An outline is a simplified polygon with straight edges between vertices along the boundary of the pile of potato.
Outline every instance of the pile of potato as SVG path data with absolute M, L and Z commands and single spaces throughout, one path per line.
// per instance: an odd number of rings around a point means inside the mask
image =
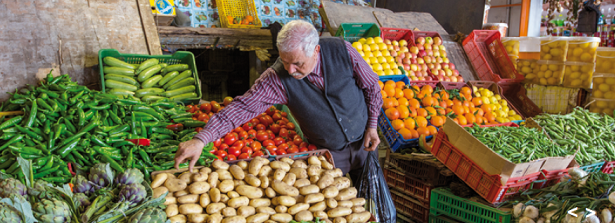
M 167 215 L 172 222 L 247 223 L 306 221 L 313 221 L 316 217 L 327 222 L 342 223 L 368 222 L 372 214 L 364 209 L 365 198 L 356 198 L 358 192 L 354 187 L 350 187 L 350 179 L 343 176 L 340 169 L 336 168 L 323 157 L 311 156 L 307 161 L 284 158 L 279 161 L 271 161 L 257 156 L 251 162 L 241 161 L 234 166 L 221 161 L 212 162 L 213 169 L 206 167 L 195 173 L 185 172 L 176 177 L 174 174 L 162 173 L 155 176 L 151 186 L 154 190 L 154 197 L 158 197 L 168 192 L 165 203 Z

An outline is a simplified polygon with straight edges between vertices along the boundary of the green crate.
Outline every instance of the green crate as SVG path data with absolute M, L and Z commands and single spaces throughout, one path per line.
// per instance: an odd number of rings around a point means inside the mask
M 195 80 L 197 98 L 192 98 L 181 101 L 185 104 L 198 104 L 202 96 L 201 85 L 196 66 L 195 59 L 194 55 L 190 52 L 184 51 L 178 51 L 172 55 L 156 55 L 134 54 L 123 54 L 118 51 L 114 49 L 101 49 L 98 56 L 100 77 L 101 77 L 101 90 L 103 93 L 106 91 L 105 86 L 105 82 L 103 70 L 104 65 L 103 58 L 109 56 L 119 59 L 131 64 L 139 64 L 144 61 L 148 59 L 154 58 L 158 59 L 162 63 L 167 63 L 168 65 L 179 64 L 179 63 L 188 64 L 189 68 L 192 72 L 193 76 Z
M 448 217 L 442 215 L 438 216 L 432 215 L 430 213 L 429 219 L 429 223 L 457 223 L 461 221 L 454 220 Z
M 335 36 L 341 36 L 347 41 L 352 43 L 357 41 L 361 38 L 374 37 L 379 37 L 381 34 L 380 28 L 376 24 L 372 23 L 342 23 L 336 32 Z
M 600 162 L 584 166 L 581 166 L 580 169 L 588 173 L 596 172 L 600 172 L 602 168 L 604 165 L 605 161 L 601 161 L 603 162 Z
M 430 214 L 435 216 L 444 215 L 450 218 L 464 222 L 483 223 L 509 223 L 513 222 L 512 215 L 509 211 L 504 211 L 467 199 L 456 196 L 450 192 L 450 188 L 441 188 L 432 189 L 430 203 Z

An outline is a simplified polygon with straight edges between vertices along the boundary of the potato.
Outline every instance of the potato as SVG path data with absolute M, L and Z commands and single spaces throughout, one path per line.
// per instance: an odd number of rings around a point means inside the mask
M 286 175 L 286 172 L 285 171 L 281 169 L 277 169 L 274 173 L 273 178 L 274 180 L 278 180 L 279 181 L 283 180 Z
M 222 215 L 226 217 L 236 216 L 237 214 L 235 209 L 230 207 L 226 207 L 221 210 Z
M 339 190 L 334 186 L 330 186 L 323 189 L 322 192 L 326 199 L 327 198 L 332 198 L 336 197 L 339 193 Z
M 244 180 L 248 183 L 247 184 L 252 186 L 257 187 L 261 185 L 261 181 L 258 178 L 251 174 L 247 174 L 249 175 L 246 175 Z
M 328 170 L 332 170 L 334 168 L 332 164 L 325 160 L 320 162 L 322 163 L 321 164 L 322 168 Z
M 197 194 L 189 194 L 191 195 L 186 195 L 178 197 L 177 198 L 178 203 L 182 204 L 186 204 L 197 203 L 197 202 L 199 199 L 199 195 Z
M 188 221 L 192 223 L 204 223 L 206 220 L 208 216 L 207 214 L 191 214 L 186 217 L 188 217 Z
M 275 189 L 274 191 L 271 187 L 269 187 L 265 189 L 265 192 L 266 196 L 270 198 L 274 198 L 276 195 Z
M 177 178 L 184 181 L 188 184 L 192 183 L 192 176 L 193 174 L 189 172 L 185 172 L 181 174 L 179 174 L 181 175 Z
M 340 190 L 339 194 L 334 198 L 339 201 L 344 200 L 348 200 L 356 198 L 357 192 L 356 188 L 352 187 L 348 188 Z
M 309 203 L 307 204 L 315 203 L 319 202 L 324 201 L 325 198 L 323 194 L 321 193 L 317 193 L 313 194 L 309 194 L 305 196 L 304 203 Z
M 158 188 L 153 189 L 153 198 L 157 198 L 169 192 L 167 188 L 163 186 L 159 186 L 161 187 L 156 187 Z
M 332 209 L 337 207 L 338 205 L 337 199 L 336 201 L 334 198 L 327 198 L 325 201 L 328 207 Z
M 256 157 L 251 161 L 250 162 L 248 168 L 250 174 L 254 175 L 258 174 L 265 163 L 265 161 L 263 161 L 263 158 L 257 157 Z
M 309 204 L 303 203 L 297 203 L 289 208 L 288 211 L 289 214 L 294 215 L 301 211 L 308 210 L 310 206 Z
M 326 223 L 333 223 L 333 221 L 327 218 L 322 220 Z
M 202 207 L 206 208 L 211 202 L 210 195 L 207 193 L 205 193 L 200 195 L 199 203 Z
M 256 210 L 257 213 L 264 213 L 269 214 L 271 215 L 276 213 L 274 209 L 269 207 L 257 207 Z
M 210 203 L 206 208 L 206 212 L 211 215 L 211 214 L 218 213 L 224 208 L 227 206 L 223 203 Z
M 241 196 L 235 191 L 231 191 L 227 193 L 227 196 L 231 199 L 236 198 Z
M 220 201 L 221 203 L 225 203 L 226 204 L 230 198 L 225 194 L 221 194 L 220 197 Z
M 314 156 L 310 157 L 308 159 L 308 164 L 311 165 L 316 165 L 321 166 L 321 160 L 318 159 L 318 157 Z
M 344 175 L 341 169 L 339 168 L 335 168 L 335 172 L 337 174 L 333 176 L 335 177 L 343 177 Z
M 287 173 L 283 180 L 282 181 L 286 183 L 288 185 L 294 185 L 294 184 L 296 180 L 297 179 L 295 174 L 293 173 Z
M 323 174 L 319 181 L 318 180 L 317 184 L 320 189 L 323 189 L 329 186 L 334 183 L 334 179 L 331 175 L 327 174 Z
M 233 190 L 234 188 L 234 182 L 231 180 L 224 180 L 218 185 L 218 189 L 219 189 L 221 193 L 226 193 Z
M 243 180 L 245 177 L 244 171 L 240 167 L 236 165 L 231 165 L 233 166 L 230 166 L 229 170 L 234 178 L 236 179 Z
M 338 207 L 330 210 L 328 212 L 329 217 L 332 218 L 340 217 L 348 215 L 352 213 L 352 210 L 349 208 Z
M 366 202 L 365 198 L 355 198 L 350 200 L 353 202 L 353 206 L 363 206 Z
M 163 173 L 159 174 L 157 174 L 152 181 L 151 186 L 151 187 L 155 189 L 155 188 L 159 187 L 164 184 L 167 179 L 168 175 Z
M 308 166 L 304 160 L 297 160 L 292 163 L 294 164 L 291 164 L 291 168 L 297 167 L 300 168 L 304 168 L 304 169 L 308 167 Z
M 165 173 L 168 175 L 167 178 L 168 179 L 177 179 L 177 176 L 172 173 Z
M 269 219 L 270 214 L 261 213 L 260 213 L 247 217 L 247 223 L 262 223 Z
M 209 195 L 211 199 L 211 202 L 216 203 L 220 201 L 220 190 L 217 188 L 212 188 L 211 190 L 210 188 Z
M 278 222 L 289 222 L 293 220 L 293 216 L 289 214 L 285 213 L 277 213 L 279 214 L 274 214 L 270 216 L 270 220 L 272 220 Z
M 325 156 L 318 156 L 318 159 L 322 161 L 323 161 L 327 160 Z
M 220 213 L 213 213 L 215 214 L 210 214 L 208 218 L 206 220 L 207 223 L 220 223 L 222 221 L 223 217 Z
M 291 186 L 281 181 L 275 180 L 274 180 L 272 184 L 272 187 L 278 194 L 291 196 L 295 196 L 299 195 L 299 193 L 298 189 Z
M 190 194 L 188 190 L 180 190 L 182 191 L 178 191 L 174 193 L 175 198 L 176 197 L 179 197 L 184 196 Z
M 223 181 L 224 180 L 233 180 L 233 176 L 231 174 L 228 170 L 220 169 L 215 172 L 219 174 L 218 175 L 219 180 Z
M 174 192 L 178 191 L 183 190 L 187 187 L 187 183 L 185 181 L 178 179 L 167 179 L 165 183 L 164 182 L 165 187 L 170 191 L 168 192 Z
M 220 169 L 224 170 L 228 170 L 229 168 L 229 164 L 226 163 L 220 160 L 216 160 L 212 163 L 212 167 L 216 169 L 216 170 L 220 170 Z
M 264 189 L 269 187 L 269 178 L 266 176 L 261 176 L 259 180 L 260 184 L 260 187 Z
M 313 184 L 318 184 L 316 183 L 320 180 L 320 176 L 318 175 L 314 175 L 310 177 L 310 182 Z
M 192 182 L 205 182 L 208 178 L 208 174 L 206 174 L 201 172 L 197 172 L 193 174 L 192 175 Z
M 337 174 L 338 173 L 334 170 L 324 170 L 323 168 L 322 173 L 321 175 L 325 175 L 326 174 L 330 175 L 334 178 L 338 177 Z
M 280 205 L 287 206 L 292 206 L 296 204 L 297 203 L 295 198 L 290 196 L 279 196 L 274 198 L 279 204 Z
M 317 193 L 321 190 L 320 189 L 318 186 L 314 185 L 309 185 L 301 187 L 299 189 L 301 195 L 305 195 Z
M 245 196 L 251 199 L 260 198 L 262 197 L 263 193 L 263 191 L 258 188 L 252 186 L 246 185 L 241 185 L 236 188 L 236 193 L 237 191 L 240 195 Z
M 343 217 L 336 217 L 335 219 L 334 217 L 333 223 L 347 223 L 346 219 Z
M 187 222 L 187 219 L 185 215 L 175 215 L 177 216 L 170 217 L 168 220 L 172 223 L 183 223 Z
M 283 162 L 290 164 L 288 165 L 293 165 L 293 164 L 295 161 L 287 157 L 283 157 L 285 158 L 281 158 L 280 161 Z
M 295 167 L 290 169 L 289 173 L 291 173 L 295 174 L 297 179 L 304 179 L 308 178 L 308 176 L 307 172 L 305 168 L 304 168 Z
M 279 161 L 274 161 L 269 164 L 269 166 L 273 169 L 277 169 L 275 170 L 281 169 L 287 172 L 290 170 L 290 165 L 287 163 Z
M 239 161 L 236 165 L 240 167 L 242 170 L 246 170 L 248 169 L 248 165 L 247 161 L 243 160 L 241 161 Z
M 269 166 L 263 166 L 260 170 L 258 174 L 259 177 L 266 176 L 267 176 L 274 170 Z
M 350 179 L 346 177 L 339 177 L 335 178 L 332 185 L 336 187 L 341 191 L 341 190 L 349 187 L 350 185 Z
M 256 212 L 255 208 L 250 206 L 242 206 L 237 209 L 237 214 L 246 217 L 248 217 L 255 214 Z
M 271 203 L 270 199 L 264 198 L 256 198 L 258 199 L 254 199 L 250 200 L 249 205 L 256 208 L 257 207 L 268 207 L 272 204 Z
M 245 181 L 243 180 L 233 180 L 234 186 L 235 187 L 242 185 L 246 185 Z
M 208 175 L 212 172 L 211 168 L 207 167 L 203 167 L 205 168 L 201 168 L 199 172 L 202 173 L 206 174 L 204 175 Z
M 354 214 L 355 213 L 360 213 L 365 211 L 365 208 L 362 206 L 355 206 L 351 207 L 351 208 Z
M 213 172 L 209 174 L 209 177 L 208 182 L 210 186 L 210 187 L 214 188 L 217 187 L 218 182 L 219 178 L 219 174 L 217 172 Z
M 166 207 L 165 211 L 167 215 L 167 217 L 172 217 L 179 214 L 178 204 L 171 204 Z
M 223 219 L 222 222 L 223 223 L 246 223 L 246 219 L 242 216 L 231 216 L 233 217 L 228 217 Z
M 277 207 L 276 205 L 275 211 L 278 213 L 286 213 L 288 209 L 287 207 L 282 205 L 278 205 Z
M 338 207 L 352 208 L 353 205 L 352 201 L 348 200 L 341 200 L 343 201 L 338 201 Z
M 297 221 L 312 221 L 314 217 L 313 216 L 312 212 L 308 211 L 302 211 L 296 214 L 294 219 Z
M 366 211 L 362 211 L 364 212 L 354 213 L 347 216 L 346 217 L 347 222 L 368 222 L 371 217 L 371 213 Z
M 322 171 L 321 166 L 314 165 L 310 165 L 309 167 L 308 165 L 307 172 L 306 170 L 308 176 L 311 176 L 320 175 Z
M 317 212 L 313 212 L 314 217 L 318 218 L 322 220 L 323 219 L 327 219 L 328 217 L 327 213 L 323 211 L 315 211 Z
M 188 190 L 191 194 L 202 194 L 208 192 L 210 189 L 210 184 L 206 182 L 195 182 L 189 185 Z
M 308 210 L 312 212 L 320 211 L 324 211 L 327 207 L 324 201 L 322 201 L 312 205 Z
M 295 181 L 294 187 L 299 188 L 310 185 L 312 183 L 308 180 L 310 179 L 299 179 Z
M 177 198 L 172 196 L 168 196 L 166 197 L 165 198 L 165 202 L 162 204 L 166 205 L 175 204 L 177 203 Z
M 179 212 L 184 215 L 191 214 L 198 214 L 203 212 L 203 207 L 197 204 L 182 204 L 180 205 L 179 206 Z

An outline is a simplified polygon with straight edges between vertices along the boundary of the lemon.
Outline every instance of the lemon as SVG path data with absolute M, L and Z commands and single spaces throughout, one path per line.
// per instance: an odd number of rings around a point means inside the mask
M 551 77 L 547 79 L 547 83 L 550 85 L 558 85 L 559 83 L 559 79 L 554 77 Z
M 553 77 L 553 72 L 550 70 L 548 70 L 544 72 L 544 76 L 545 78 L 549 78 Z
M 501 100 L 502 99 L 500 95 L 499 94 L 495 94 L 494 96 L 497 100 Z
M 376 43 L 383 43 L 383 39 L 380 37 L 375 37 L 374 39 L 373 37 L 373 41 Z
M 546 54 L 544 57 L 545 60 L 550 60 L 554 57 L 550 54 Z M 540 57 L 543 58 L 543 56 Z
M 363 51 L 370 51 L 371 52 L 372 51 L 370 45 L 368 44 L 363 44 L 362 47 Z
M 361 38 L 356 42 L 362 43 L 360 44 L 364 44 L 366 41 L 366 39 L 365 38 Z
M 508 106 L 508 102 L 507 101 L 502 99 L 502 100 L 499 101 L 499 105 L 500 103 L 503 107 L 507 107 Z
M 388 64 L 390 65 L 391 69 L 398 69 L 398 66 L 393 62 L 389 62 Z
M 509 116 L 511 120 L 522 120 L 521 116 L 517 115 L 511 115 L 513 116 Z
M 381 52 L 379 51 L 373 51 L 373 55 L 374 57 L 378 57 L 383 56 Z
M 363 51 L 366 56 L 369 57 L 374 57 L 373 53 L 370 51 Z
M 388 50 L 387 45 L 381 42 L 380 43 L 376 43 L 380 49 L 381 50 Z
M 491 103 L 488 97 L 486 96 L 482 96 L 481 99 L 482 100 L 484 104 L 491 104 Z
M 358 52 L 362 58 L 363 57 L 365 56 L 365 55 L 363 51 L 358 51 Z
M 582 80 L 576 79 L 574 81 L 573 79 L 570 83 L 570 87 L 580 87 L 582 84 Z
M 531 73 L 531 71 L 532 71 L 530 67 L 525 66 L 521 68 L 521 72 L 524 73 Z
M 502 111 L 508 114 L 509 112 L 509 108 L 505 106 L 503 106 L 502 109 Z
M 379 76 L 384 76 L 385 75 L 384 71 L 380 70 L 381 71 L 376 71 L 376 74 Z
M 352 42 L 352 46 L 356 49 L 358 50 L 356 51 L 362 51 L 363 47 L 362 48 L 362 43 L 358 42 L 354 42 L 353 44 Z
M 615 85 L 615 78 L 611 77 L 605 79 L 605 83 L 609 85 Z
M 596 77 L 593 79 L 593 83 L 596 85 L 601 84 L 605 82 L 605 78 L 601 77 Z
M 494 96 L 490 96 L 490 98 L 489 98 L 491 102 L 491 104 L 497 104 L 498 102 L 498 101 Z
M 499 123 L 505 123 L 506 122 L 504 118 L 500 117 L 497 117 L 495 120 Z
M 598 90 L 594 90 L 592 94 L 594 95 L 592 96 L 599 98 L 603 98 L 603 94 L 604 94 L 602 91 Z
M 383 68 L 381 64 L 375 63 L 377 64 L 373 64 L 373 69 L 377 71 L 379 71 L 383 70 Z
M 529 75 L 525 76 L 526 79 L 531 80 L 537 77 L 535 76 L 537 75 L 531 74 L 527 74 Z
M 383 71 L 384 69 L 386 74 L 387 73 L 386 70 L 389 69 L 390 71 L 391 68 L 389 64 L 387 63 L 381 63 L 382 68 L 383 66 Z
M 383 56 L 391 56 L 390 52 L 389 51 L 385 49 L 386 50 L 382 50 L 382 48 L 380 48 L 381 50 L 380 51 Z
M 392 70 L 388 68 L 385 68 L 384 70 L 384 74 L 387 75 L 393 75 L 394 74 Z
M 374 44 L 375 43 L 373 38 L 372 37 L 368 37 L 365 42 L 365 43 L 370 44 Z
M 475 97 L 481 97 L 481 96 L 480 92 L 476 91 L 474 93 Z M 481 100 L 482 100 L 482 99 L 481 98 Z
M 363 59 L 367 62 L 365 63 L 370 64 L 370 62 L 371 62 L 369 57 L 367 57 L 363 56 Z
M 372 52 L 375 51 L 379 51 L 380 50 L 377 44 L 370 44 L 369 46 Z
M 385 63 L 387 62 L 385 57 L 381 56 L 378 56 L 377 59 L 378 63 L 382 63 L 380 64 Z
M 378 59 L 375 57 L 370 57 L 370 64 L 374 65 L 372 64 L 378 64 Z
M 515 111 L 511 109 L 508 111 L 508 115 L 510 116 L 514 116 L 517 115 Z
M 599 90 L 604 92 L 608 92 L 610 90 L 610 86 L 607 84 L 600 84 L 598 87 Z
M 603 98 L 610 99 L 612 99 L 615 95 L 615 94 L 614 94 L 611 92 L 605 92 L 603 96 Z

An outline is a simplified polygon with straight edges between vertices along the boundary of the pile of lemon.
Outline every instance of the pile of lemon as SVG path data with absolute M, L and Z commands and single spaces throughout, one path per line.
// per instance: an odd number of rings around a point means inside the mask
M 378 76 L 393 75 L 401 75 L 402 73 L 398 66 L 395 62 L 395 58 L 391 56 L 390 51 L 393 50 L 392 45 L 388 46 L 384 43 L 381 37 L 371 37 L 367 38 L 362 38 L 351 44 L 358 52 L 372 69 Z
M 492 112 L 496 118 L 494 119 L 500 123 L 504 123 L 509 122 L 515 120 L 522 120 L 522 117 L 519 115 L 512 109 L 508 106 L 508 102 L 504 99 L 498 94 L 494 94 L 494 92 L 488 89 L 482 88 L 478 88 L 475 86 L 473 86 L 474 97 L 480 97 L 483 104 L 480 108 L 483 108 L 484 112 Z

